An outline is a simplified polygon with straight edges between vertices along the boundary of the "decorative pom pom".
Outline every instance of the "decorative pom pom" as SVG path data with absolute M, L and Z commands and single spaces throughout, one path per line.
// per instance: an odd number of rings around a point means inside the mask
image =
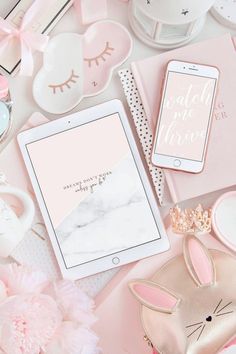
M 90 329 L 91 324 L 95 322 L 95 317 L 92 312 L 94 305 L 93 301 L 85 294 L 71 281 L 63 280 L 57 282 L 51 283 L 43 273 L 39 271 L 34 271 L 26 267 L 15 264 L 0 266 L 0 354 L 97 354 L 100 352 L 97 346 L 98 339 L 94 332 Z

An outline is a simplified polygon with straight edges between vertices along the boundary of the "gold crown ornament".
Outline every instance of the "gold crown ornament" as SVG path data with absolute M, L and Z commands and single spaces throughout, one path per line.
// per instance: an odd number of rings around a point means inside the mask
M 198 235 L 208 233 L 211 231 L 211 209 L 204 210 L 201 204 L 197 204 L 199 205 L 194 209 L 191 208 L 182 210 L 178 205 L 170 209 L 170 215 L 171 219 L 172 229 L 175 233 L 182 234 L 191 234 Z

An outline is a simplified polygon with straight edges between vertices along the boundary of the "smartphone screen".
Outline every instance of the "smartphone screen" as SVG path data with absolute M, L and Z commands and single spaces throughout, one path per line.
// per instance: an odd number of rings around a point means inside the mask
M 208 131 L 210 127 L 211 115 L 213 107 L 215 92 L 217 84 L 217 79 L 203 76 L 172 71 L 168 71 L 160 110 L 158 125 L 158 131 L 155 143 L 154 153 L 165 156 L 168 156 L 202 162 L 204 158 L 204 153 L 207 141 Z

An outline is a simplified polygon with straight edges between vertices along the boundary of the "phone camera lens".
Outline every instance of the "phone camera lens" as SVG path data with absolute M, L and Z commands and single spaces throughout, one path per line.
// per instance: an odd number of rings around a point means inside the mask
M 187 68 L 185 67 L 184 65 L 183 69 Z
M 71 121 L 68 121 L 68 123 L 71 123 Z

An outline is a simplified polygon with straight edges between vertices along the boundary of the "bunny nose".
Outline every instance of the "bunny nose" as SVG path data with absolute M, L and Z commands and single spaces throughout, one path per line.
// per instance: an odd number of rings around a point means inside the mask
M 212 316 L 208 316 L 206 319 L 207 322 L 211 322 L 212 320 Z

